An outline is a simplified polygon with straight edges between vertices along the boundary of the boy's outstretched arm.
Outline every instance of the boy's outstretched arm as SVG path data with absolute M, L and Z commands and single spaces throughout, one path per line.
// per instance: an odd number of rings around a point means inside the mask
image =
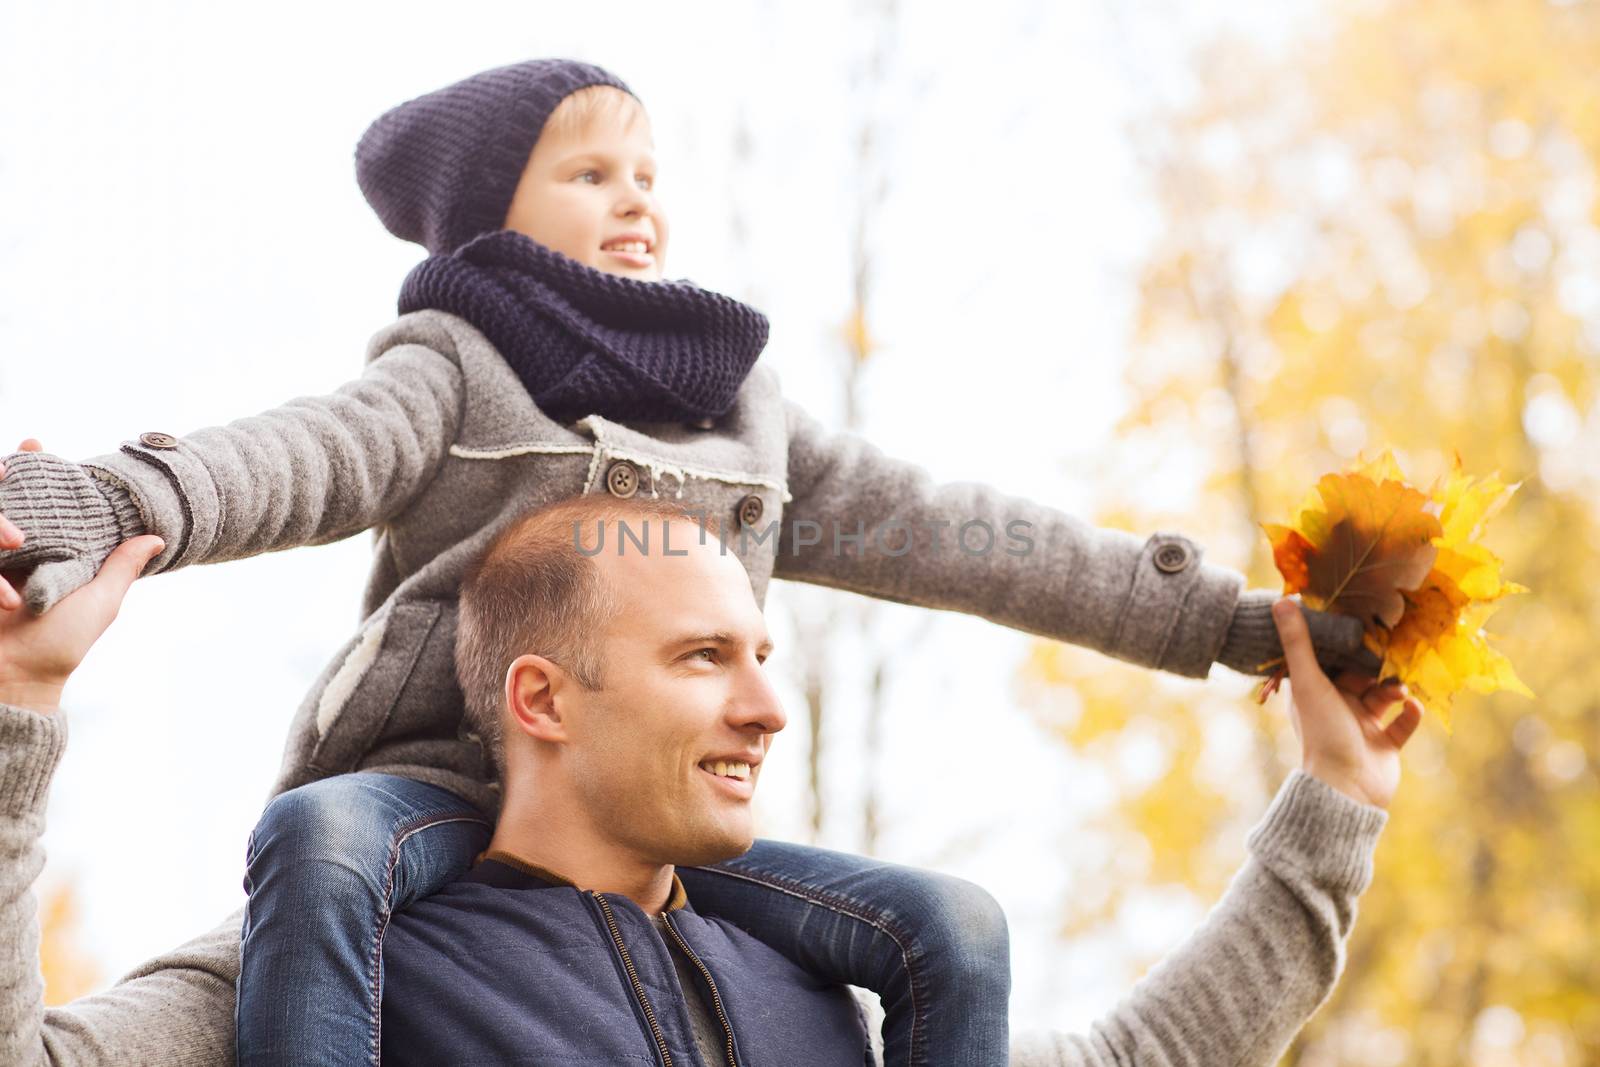
M 110 556 L 96 578 L 43 617 L 16 611 L 0 617 L 0 1062 L 9 1065 L 153 1065 L 216 1067 L 234 1062 L 234 981 L 237 973 L 239 916 L 233 916 L 208 934 L 140 968 L 111 989 L 58 1008 L 43 1007 L 38 918 L 31 887 L 44 863 L 40 841 L 49 786 L 65 744 L 67 728 L 58 707 L 62 685 L 88 648 L 110 622 L 138 571 L 161 547 L 156 538 L 139 538 L 120 547 Z
M 168 546 L 147 573 L 337 540 L 377 525 L 404 508 L 440 467 L 460 423 L 463 391 L 459 364 L 423 343 L 393 345 L 368 363 L 364 375 L 329 395 L 296 399 L 258 415 L 177 437 L 156 431 L 144 432 L 116 452 L 77 464 L 43 452 L 25 451 L 6 456 L 0 483 L 0 514 L 27 535 L 21 545 L 0 535 L 0 570 L 32 570 L 21 591 L 30 608 L 40 613 L 89 580 L 113 546 L 138 533 L 158 534 Z M 0 610 L 12 607 L 4 589 L 0 589 Z
M 1244 592 L 1241 574 L 1204 563 L 1199 545 L 1173 532 L 1142 538 L 1090 524 L 1056 509 L 973 482 L 936 483 L 923 467 L 890 457 L 858 434 L 829 430 L 792 401 L 787 404 L 789 492 L 773 575 L 825 585 L 902 603 L 967 612 L 1019 630 L 1090 648 L 1124 660 L 1186 676 L 1205 677 L 1214 661 L 1250 674 L 1282 654 L 1269 612 L 1276 593 Z M 1308 614 L 1319 659 L 1331 665 L 1362 654 L 1360 621 L 1318 612 Z
M 1189 939 L 1137 984 L 1130 995 L 1085 1035 L 1018 1035 L 1013 1044 L 1013 1067 L 1271 1067 L 1331 992 L 1341 972 L 1360 896 L 1371 880 L 1373 852 L 1400 777 L 1399 751 L 1420 723 L 1421 707 L 1409 699 L 1390 725 L 1382 722 L 1404 691 L 1349 672 L 1331 682 L 1317 665 L 1303 618 L 1287 600 L 1274 611 L 1288 659 L 1293 699 L 1290 713 L 1303 747 L 1302 768 L 1293 773 L 1247 841 L 1250 855 L 1223 898 Z

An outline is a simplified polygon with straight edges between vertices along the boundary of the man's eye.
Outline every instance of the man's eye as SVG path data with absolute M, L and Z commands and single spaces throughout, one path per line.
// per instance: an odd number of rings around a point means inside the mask
M 704 653 L 708 653 L 714 658 L 718 651 L 713 647 L 707 647 L 696 650 L 690 654 L 690 658 L 696 657 Z

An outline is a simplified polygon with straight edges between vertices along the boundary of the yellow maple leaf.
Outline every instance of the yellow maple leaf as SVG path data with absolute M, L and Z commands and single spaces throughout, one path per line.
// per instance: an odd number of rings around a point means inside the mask
M 1526 587 L 1503 579 L 1503 561 L 1477 541 L 1486 522 L 1502 509 L 1519 486 L 1505 484 L 1495 475 L 1477 479 L 1462 472 L 1458 458 L 1451 471 L 1437 482 L 1429 494 L 1439 513 L 1441 527 L 1435 564 L 1418 590 L 1405 593 L 1407 611 L 1389 633 L 1369 634 L 1368 646 L 1384 657 L 1384 673 L 1398 676 L 1449 731 L 1453 698 L 1463 689 L 1481 693 L 1512 691 L 1531 697 L 1533 692 L 1519 679 L 1508 659 L 1489 644 L 1491 636 L 1482 628 L 1503 597 L 1527 591 Z
M 1326 475 L 1290 525 L 1264 526 L 1287 594 L 1300 594 L 1309 607 L 1357 616 L 1365 623 L 1367 646 L 1382 659 L 1384 676 L 1397 676 L 1450 731 L 1452 698 L 1463 689 L 1484 693 L 1507 690 L 1533 696 L 1504 655 L 1491 647 L 1483 625 L 1504 597 L 1527 589 L 1502 577 L 1503 562 L 1479 542 L 1484 526 L 1517 489 L 1493 475 L 1481 479 L 1463 473 L 1459 462 L 1426 493 L 1408 486 L 1393 455 L 1388 452 L 1345 473 Z

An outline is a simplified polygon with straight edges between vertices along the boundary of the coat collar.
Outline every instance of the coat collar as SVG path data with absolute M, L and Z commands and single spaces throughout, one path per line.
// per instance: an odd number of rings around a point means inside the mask
M 475 866 L 463 880 L 488 885 L 495 888 L 528 889 L 565 887 L 576 889 L 580 888 L 570 880 L 552 871 L 530 863 L 506 851 L 491 848 L 480 855 Z M 664 911 L 670 912 L 685 908 L 688 903 L 686 889 L 674 870 L 671 891 Z
M 778 376 L 761 361 L 746 376 L 732 407 L 707 430 L 688 422 L 623 423 L 594 413 L 568 423 L 554 419 L 535 404 L 511 368 L 484 335 L 463 318 L 431 308 L 406 314 L 369 340 L 368 359 L 377 359 L 388 350 L 417 343 L 454 359 L 464 379 L 462 415 L 450 452 L 456 458 L 494 460 L 533 454 L 568 454 L 632 460 L 669 477 L 699 476 L 735 483 L 773 487 L 787 502 L 787 421 Z
M 408 314 L 372 341 L 374 355 L 385 346 L 420 342 L 455 355 L 466 383 L 462 421 L 450 453 L 458 458 L 491 460 L 539 453 L 595 455 L 636 462 L 669 477 L 699 476 L 735 483 L 770 486 L 788 501 L 786 455 L 787 429 L 784 402 L 776 373 L 759 361 L 746 377 L 732 407 L 707 430 L 687 421 L 623 423 L 594 413 L 565 424 L 542 412 L 489 341 L 466 320 L 442 311 L 426 310 Z

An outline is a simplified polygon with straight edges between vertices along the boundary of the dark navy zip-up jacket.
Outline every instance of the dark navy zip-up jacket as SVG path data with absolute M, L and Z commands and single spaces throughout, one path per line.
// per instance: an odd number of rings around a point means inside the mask
M 386 1067 L 438 1067 L 442 1065 L 657 1065 L 661 1067 L 831 1067 L 861 1067 L 872 1062 L 861 1010 L 846 988 L 817 979 L 765 944 L 724 920 L 698 916 L 679 895 L 665 913 L 665 940 L 642 910 L 625 896 L 578 890 L 495 860 L 485 860 L 460 879 L 393 918 L 385 935 L 381 1054 Z M 700 992 L 726 1036 L 723 1065 L 702 1063 L 671 952 L 680 951 L 705 981 Z

